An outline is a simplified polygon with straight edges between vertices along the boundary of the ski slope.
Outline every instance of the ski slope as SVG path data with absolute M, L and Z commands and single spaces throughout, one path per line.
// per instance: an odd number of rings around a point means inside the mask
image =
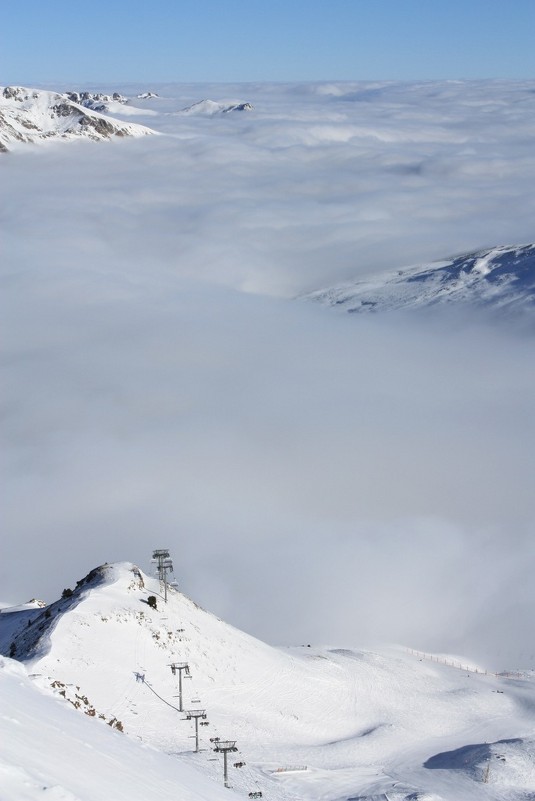
M 0 756 L 0 801 L 34 801 L 38 799 L 53 801 L 147 801 L 158 798 L 164 801 L 214 801 L 236 798 L 235 794 L 217 786 L 193 768 L 167 755 L 124 736 L 102 723 L 81 715 L 70 706 L 36 690 L 35 682 L 20 663 L 3 657 L 0 661 L 0 692 L 1 696 L 0 735 L 2 746 Z
M 174 770 L 197 771 L 200 794 L 208 781 L 213 782 L 215 800 L 222 786 L 222 759 L 209 739 L 236 740 L 238 752 L 229 754 L 230 785 L 242 796 L 261 791 L 263 798 L 283 799 L 421 799 L 451 801 L 475 799 L 525 799 L 535 797 L 534 682 L 530 675 L 514 680 L 466 672 L 420 658 L 399 647 L 364 650 L 334 647 L 273 648 L 226 624 L 171 587 L 165 604 L 159 583 L 128 562 L 93 570 L 72 595 L 45 608 L 21 609 L 0 614 L 3 653 L 15 645 L 16 657 L 22 659 L 33 679 L 23 679 L 24 692 L 52 707 L 84 730 L 69 736 L 72 748 L 91 731 L 106 744 L 121 742 L 119 760 L 130 760 L 131 749 L 149 749 L 152 758 L 167 762 L 172 754 Z M 205 709 L 209 725 L 200 728 L 200 753 L 194 753 L 194 726 L 179 710 L 178 683 L 170 668 L 171 663 L 188 663 L 191 678 L 183 677 L 183 709 Z M 74 798 L 86 799 L 68 776 L 61 779 Z M 150 594 L 157 597 L 157 610 L 146 604 Z M 8 668 L 9 682 L 13 682 L 13 668 Z M 128 798 L 148 798 L 146 793 Z

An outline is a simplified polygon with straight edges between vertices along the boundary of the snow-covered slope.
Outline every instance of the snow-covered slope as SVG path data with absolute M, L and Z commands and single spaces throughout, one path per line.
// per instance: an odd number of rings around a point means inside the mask
M 2 744 L 0 755 L 0 801 L 148 801 L 159 799 L 166 801 L 216 801 L 238 799 L 233 792 L 216 785 L 193 767 L 126 737 L 102 723 L 79 714 L 70 706 L 40 692 L 24 667 L 18 662 L 0 657 L 0 740 Z
M 507 312 L 532 311 L 535 306 L 535 244 L 517 246 L 503 246 L 463 255 L 450 260 L 379 274 L 373 277 L 310 293 L 305 298 L 336 307 L 348 312 L 374 312 L 423 308 L 440 304 L 468 304 Z
M 88 99 L 89 108 L 71 99 L 78 96 L 18 87 L 0 87 L 0 151 L 7 151 L 15 144 L 20 142 L 33 143 L 53 139 L 72 139 L 82 137 L 97 141 L 109 139 L 113 137 L 141 136 L 156 133 L 149 128 L 121 121 L 105 115 L 95 108 L 96 101 Z M 123 99 L 119 98 L 110 101 L 120 106 Z
M 127 737 L 173 755 L 178 763 L 188 763 L 221 785 L 222 776 L 221 756 L 213 753 L 213 738 L 236 740 L 239 751 L 230 755 L 230 783 L 239 793 L 262 792 L 264 798 L 283 799 L 436 799 L 528 799 L 535 794 L 534 683 L 532 677 L 509 679 L 463 671 L 415 657 L 399 647 L 369 651 L 324 647 L 273 648 L 237 630 L 202 609 L 178 591 L 169 589 L 168 604 L 164 603 L 159 582 L 144 576 L 134 564 L 106 565 L 91 572 L 70 595 L 44 609 L 35 608 L 0 614 L 1 648 L 26 664 L 35 684 L 67 706 L 93 719 L 94 727 L 123 729 Z M 188 663 L 191 679 L 183 675 L 183 705 L 186 710 L 206 709 L 208 725 L 200 728 L 201 752 L 193 753 L 194 725 L 179 712 L 177 677 L 169 667 L 174 663 Z M 156 610 L 146 603 L 152 594 L 157 600 Z

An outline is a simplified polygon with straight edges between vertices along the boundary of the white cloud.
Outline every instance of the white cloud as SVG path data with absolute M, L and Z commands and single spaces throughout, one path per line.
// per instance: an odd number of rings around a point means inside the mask
M 54 596 L 98 562 L 126 559 L 147 563 L 152 547 L 171 547 L 180 583 L 203 603 L 260 636 L 287 641 L 327 639 L 356 643 L 362 638 L 405 639 L 422 647 L 486 649 L 490 660 L 507 632 L 507 604 L 530 608 L 524 572 L 532 556 L 533 415 L 532 341 L 482 322 L 442 319 L 433 324 L 393 318 L 345 318 L 286 299 L 301 291 L 348 278 L 484 245 L 532 240 L 534 159 L 528 135 L 535 115 L 535 95 L 530 84 L 451 84 L 320 87 L 204 87 L 200 95 L 151 102 L 151 110 L 170 111 L 206 97 L 251 100 L 255 113 L 205 118 L 151 117 L 174 136 L 105 145 L 57 145 L 4 157 L 0 228 L 4 244 L 3 337 L 9 391 L 5 394 L 6 550 L 1 572 L 2 594 L 18 602 L 37 595 Z M 507 647 L 521 653 L 522 627 Z M 494 628 L 489 621 L 499 605 L 503 619 Z

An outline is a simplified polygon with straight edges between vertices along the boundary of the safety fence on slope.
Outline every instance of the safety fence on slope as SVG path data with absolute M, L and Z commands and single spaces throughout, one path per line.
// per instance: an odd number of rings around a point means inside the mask
M 484 669 L 445 657 L 428 653 L 413 649 L 407 648 L 408 653 L 417 657 L 421 660 L 423 659 L 448 666 L 469 673 L 492 676 L 499 678 L 509 678 L 520 679 L 524 678 L 523 674 L 519 672 L 505 671 L 495 672 Z
M 302 765 L 298 766 L 292 765 L 282 766 L 272 770 L 271 773 L 276 774 L 294 772 L 304 772 L 308 770 L 308 767 Z

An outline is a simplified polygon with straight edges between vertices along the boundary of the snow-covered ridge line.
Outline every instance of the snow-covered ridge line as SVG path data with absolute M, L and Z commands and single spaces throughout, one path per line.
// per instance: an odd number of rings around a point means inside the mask
M 151 129 L 140 125 L 124 122 L 102 113 L 104 106 L 89 98 L 85 100 L 89 108 L 72 98 L 84 99 L 75 93 L 63 93 L 9 86 L 0 88 L 0 152 L 6 152 L 19 143 L 37 143 L 54 139 L 66 139 L 85 138 L 95 141 L 108 140 L 115 137 L 137 137 L 157 133 Z M 113 102 L 122 103 L 123 99 L 119 96 Z
M 522 245 L 499 246 L 462 255 L 442 261 L 388 272 L 308 293 L 302 297 L 352 313 L 363 313 L 424 308 L 437 305 L 468 304 L 505 312 L 532 311 L 535 306 L 535 243 Z

